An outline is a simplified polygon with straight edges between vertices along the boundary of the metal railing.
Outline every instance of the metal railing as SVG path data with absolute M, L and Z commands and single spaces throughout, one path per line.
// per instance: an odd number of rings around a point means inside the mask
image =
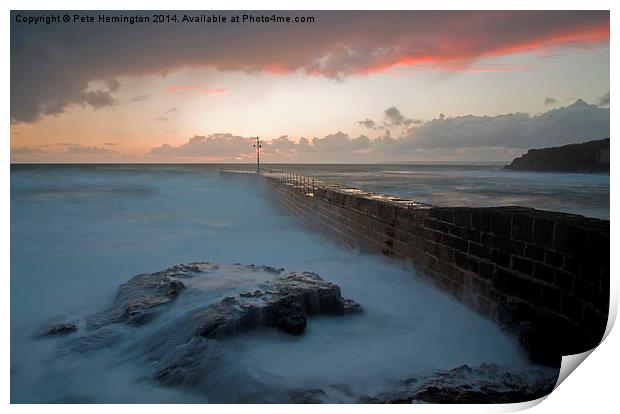
M 262 176 L 280 181 L 285 184 L 291 186 L 295 189 L 300 191 L 309 196 L 314 196 L 318 187 L 322 184 L 322 182 L 314 178 L 290 171 L 273 169 L 262 168 L 259 173 Z
M 339 192 L 351 193 L 352 190 L 356 190 L 356 195 L 398 205 L 410 209 L 429 208 L 429 205 L 411 200 L 379 193 L 365 191 L 322 181 L 293 171 L 274 169 L 261 167 L 257 174 L 256 166 L 246 165 L 248 166 L 234 166 L 220 171 L 228 173 L 255 174 L 267 178 L 280 181 L 285 185 L 289 186 L 307 196 L 312 197 L 316 195 L 321 197 L 321 190 L 325 190 L 330 189 Z

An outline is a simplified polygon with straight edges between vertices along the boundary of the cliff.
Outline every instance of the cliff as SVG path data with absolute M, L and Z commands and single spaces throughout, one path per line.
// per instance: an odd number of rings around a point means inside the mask
M 515 170 L 550 171 L 561 171 L 584 172 L 590 173 L 595 172 L 609 172 L 610 164 L 610 138 L 592 141 L 579 144 L 572 144 L 559 147 L 553 147 L 538 149 L 531 149 L 525 154 L 513 160 L 511 164 L 504 168 Z

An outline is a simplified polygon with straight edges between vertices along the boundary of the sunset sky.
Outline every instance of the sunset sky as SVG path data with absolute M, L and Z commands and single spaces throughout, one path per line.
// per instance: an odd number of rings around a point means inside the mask
M 313 16 L 314 23 L 172 23 L 150 24 L 76 23 L 36 24 L 17 23 L 17 17 L 59 14 L 52 12 L 11 12 L 11 162 L 243 162 L 253 160 L 251 137 L 260 136 L 264 141 L 264 161 L 273 162 L 507 161 L 532 147 L 551 146 L 609 137 L 609 12 L 578 12 L 485 12 L 319 12 L 276 12 L 282 16 Z M 231 17 L 244 12 L 214 12 Z M 123 11 L 125 16 L 153 13 Z M 116 16 L 122 12 L 88 12 Z

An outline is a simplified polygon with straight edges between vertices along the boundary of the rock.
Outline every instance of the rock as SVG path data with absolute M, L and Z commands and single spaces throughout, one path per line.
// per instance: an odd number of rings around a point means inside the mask
M 219 364 L 216 350 L 220 339 L 255 329 L 274 328 L 291 335 L 301 335 L 305 330 L 308 317 L 316 315 L 342 315 L 362 312 L 362 307 L 353 300 L 343 298 L 339 286 L 324 280 L 319 275 L 308 272 L 293 272 L 283 274 L 281 269 L 265 266 L 248 265 L 220 266 L 205 262 L 174 266 L 160 272 L 140 274 L 120 285 L 117 296 L 111 307 L 88 317 L 86 332 L 65 345 L 64 352 L 87 352 L 116 345 L 123 336 L 132 334 L 132 330 L 149 322 L 166 310 L 172 302 L 189 290 L 192 304 L 168 320 L 157 329 L 148 333 L 147 346 L 137 358 L 144 357 L 150 362 L 155 380 L 167 385 L 194 385 L 204 380 L 208 373 L 205 364 Z M 214 291 L 228 292 L 228 272 L 245 287 L 254 283 L 259 288 L 226 297 L 212 304 Z M 57 331 L 69 330 L 69 326 L 58 325 Z M 203 297 L 207 304 L 199 306 Z M 307 392 L 303 398 L 309 399 Z
M 51 323 L 41 329 L 39 335 L 42 336 L 65 335 L 75 332 L 79 329 L 79 321 L 72 321 L 74 322 Z
M 193 277 L 197 273 L 204 272 L 218 267 L 209 263 L 193 263 L 186 265 L 177 265 L 160 272 L 141 274 L 133 277 L 127 282 L 120 285 L 116 299 L 112 307 L 100 313 L 93 315 L 87 319 L 87 329 L 97 329 L 105 325 L 113 323 L 126 323 L 132 325 L 139 325 L 147 323 L 157 316 L 163 309 L 164 305 L 168 305 L 185 289 L 185 285 L 180 279 Z
M 325 392 L 321 389 L 315 388 L 317 389 L 312 389 L 300 391 L 292 391 L 288 393 L 291 398 L 291 402 L 298 404 L 322 404 L 326 402 L 323 399 L 327 397 Z
M 320 314 L 329 315 L 343 315 L 354 311 L 361 312 L 363 308 L 354 301 L 342 299 L 339 286 L 324 280 L 316 274 L 307 272 L 294 272 L 278 276 L 261 285 L 261 289 L 253 292 L 243 292 L 237 296 L 227 297 L 216 303 L 190 313 L 178 325 L 186 329 L 176 327 L 175 342 L 180 345 L 170 344 L 156 351 L 154 359 L 158 361 L 158 368 L 153 377 L 166 384 L 190 384 L 196 381 L 196 372 L 199 368 L 199 360 L 210 345 L 208 341 L 200 341 L 199 338 L 210 339 L 218 339 L 255 329 L 272 327 L 292 335 L 299 335 L 304 332 L 307 322 L 307 317 Z M 161 358 L 159 354 L 169 348 L 177 349 L 172 358 Z
M 271 281 L 264 283 L 261 290 L 257 290 L 253 293 L 245 292 L 236 297 L 228 297 L 193 314 L 191 324 L 196 327 L 192 334 L 209 338 L 217 338 L 257 328 L 274 327 L 292 335 L 300 335 L 305 329 L 308 316 L 323 314 L 330 315 L 341 315 L 363 311 L 362 307 L 354 301 L 342 299 L 339 286 L 324 280 L 316 274 L 308 272 L 294 272 L 278 276 Z
M 416 384 L 418 381 L 418 379 L 414 377 L 411 377 L 404 380 L 403 379 L 403 384 L 408 385 Z
M 539 149 L 531 149 L 525 154 L 513 160 L 511 164 L 505 167 L 506 169 L 519 170 L 548 171 L 565 171 L 591 173 L 597 172 L 599 173 L 604 172 L 609 173 L 610 169 L 610 138 L 586 142 L 578 144 L 571 144 L 558 147 L 551 147 Z
M 533 370 L 517 372 L 506 369 L 494 364 L 483 364 L 473 368 L 467 365 L 461 366 L 448 371 L 441 371 L 426 379 L 418 386 L 415 382 L 407 384 L 410 389 L 402 389 L 394 392 L 373 397 L 363 397 L 363 401 L 369 403 L 412 403 L 416 402 L 457 404 L 464 403 L 511 403 L 528 401 L 540 398 L 550 393 L 553 389 L 557 380 L 557 372 L 553 375 L 546 375 L 542 372 Z

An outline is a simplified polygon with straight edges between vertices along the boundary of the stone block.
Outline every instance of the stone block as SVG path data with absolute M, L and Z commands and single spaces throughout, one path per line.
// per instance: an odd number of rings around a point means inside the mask
M 536 217 L 534 221 L 534 241 L 537 245 L 549 248 L 553 248 L 554 240 L 554 235 L 555 221 L 549 219 Z
M 458 251 L 455 251 L 454 256 L 454 261 L 456 265 L 456 266 L 464 270 L 470 270 L 469 261 L 469 257 L 465 254 Z
M 454 224 L 461 227 L 468 228 L 472 227 L 472 219 L 471 210 L 467 209 L 456 209 L 454 212 Z
M 489 280 L 492 279 L 494 274 L 495 268 L 492 264 L 484 262 L 480 262 L 479 265 L 479 275 L 481 278 Z
M 500 236 L 508 238 L 511 237 L 511 226 L 512 218 L 511 214 L 504 213 L 498 212 L 494 212 L 491 217 L 491 233 Z
M 473 209 L 471 212 L 472 228 L 476 229 L 482 232 L 490 232 L 491 222 L 491 217 L 489 212 L 485 210 L 477 209 Z
M 541 263 L 534 263 L 534 277 L 539 280 L 549 283 L 553 283 L 555 278 L 555 268 Z
M 468 246 L 468 250 L 469 254 L 483 259 L 489 259 L 490 257 L 490 250 L 489 248 L 477 243 L 470 241 L 469 240 Z
M 450 228 L 450 224 L 434 219 L 428 219 L 424 220 L 424 226 L 430 229 L 442 232 L 443 233 L 449 233 Z
M 530 242 L 533 240 L 534 226 L 534 219 L 530 216 L 518 214 L 514 214 L 512 220 L 512 236 L 516 239 L 521 240 L 526 242 Z
M 587 243 L 587 233 L 583 230 L 578 228 L 571 224 L 563 222 L 558 222 L 555 227 L 554 240 L 554 246 L 555 250 L 565 253 L 567 255 L 578 258 L 584 256 Z
M 512 268 L 517 271 L 525 275 L 533 275 L 533 263 L 529 259 L 517 257 L 518 256 L 511 256 L 512 264 Z
M 490 260 L 497 265 L 505 267 L 508 267 L 510 263 L 510 255 L 506 252 L 502 250 L 496 249 L 492 249 L 491 252 L 491 256 Z
M 548 250 L 544 250 L 544 260 L 548 265 L 556 267 L 562 267 L 564 262 L 564 256 L 560 253 Z
M 558 269 L 556 269 L 555 274 L 554 281 L 555 285 L 563 289 L 564 291 L 568 292 L 572 291 L 574 283 L 574 275 L 571 274 Z
M 553 287 L 542 285 L 542 305 L 548 309 L 557 312 L 561 312 L 561 305 L 562 295 L 560 290 Z
M 540 247 L 533 245 L 529 244 L 525 246 L 524 255 L 528 258 L 535 261 L 543 261 L 544 259 L 544 249 Z

